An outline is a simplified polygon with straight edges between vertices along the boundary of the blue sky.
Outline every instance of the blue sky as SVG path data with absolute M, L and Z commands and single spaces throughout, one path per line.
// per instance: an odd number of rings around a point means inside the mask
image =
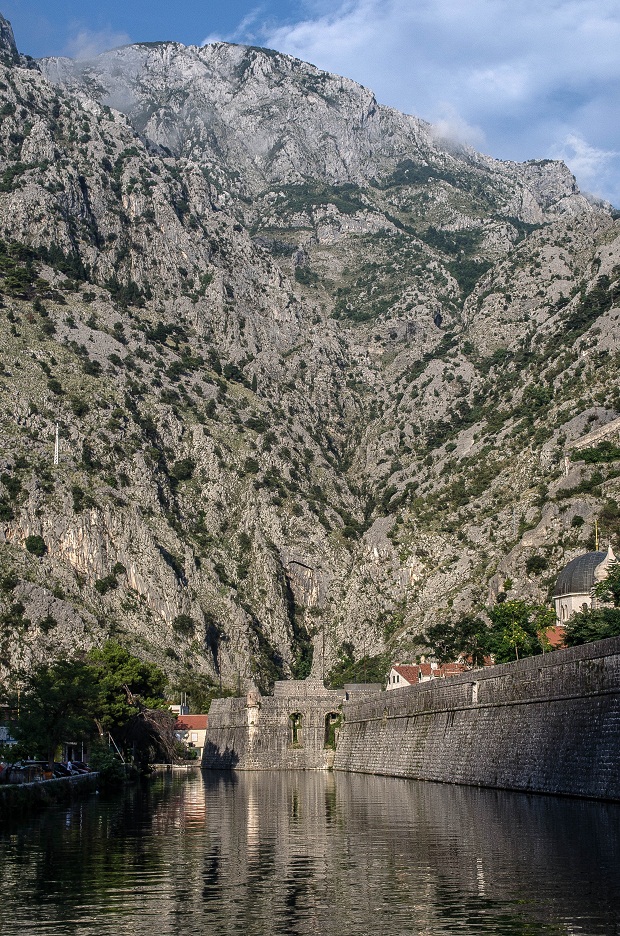
M 0 10 L 13 24 L 19 49 L 34 56 L 57 54 L 84 57 L 125 42 L 173 39 L 190 45 L 216 39 L 270 46 L 372 87 L 380 102 L 438 123 L 445 134 L 472 144 L 478 149 L 501 159 L 564 158 L 585 190 L 620 205 L 620 3 L 616 0 L 336 0 L 257 0 L 216 0 L 164 2 L 157 0 L 109 0 L 104 4 L 86 0 L 55 0 L 51 14 L 48 0 L 0 0 Z

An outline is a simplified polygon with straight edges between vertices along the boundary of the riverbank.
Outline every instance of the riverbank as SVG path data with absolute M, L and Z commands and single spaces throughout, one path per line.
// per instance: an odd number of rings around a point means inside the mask
M 13 817 L 17 813 L 55 803 L 71 801 L 75 798 L 87 796 L 94 792 L 98 792 L 100 775 L 97 771 L 91 773 L 21 784 L 6 784 L 0 785 L 0 819 L 9 816 Z

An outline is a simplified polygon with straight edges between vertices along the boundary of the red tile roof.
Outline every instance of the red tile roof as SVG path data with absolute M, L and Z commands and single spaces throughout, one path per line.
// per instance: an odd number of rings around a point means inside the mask
M 195 715 L 184 715 L 178 717 L 175 727 L 182 730 L 197 730 L 206 729 L 208 725 L 208 715 L 204 714 L 199 714 Z
M 391 669 L 401 676 L 404 680 L 410 684 L 416 684 L 421 677 L 426 679 L 433 678 L 442 678 L 456 675 L 465 671 L 466 667 L 463 663 L 454 663 L 439 664 L 433 667 L 430 663 L 410 664 L 394 664 Z
M 425 665 L 408 665 L 405 664 L 401 665 L 395 665 L 391 668 L 410 684 L 414 684 L 418 682 L 419 676 L 419 670 Z
M 559 624 L 547 629 L 546 636 L 550 644 L 554 649 L 563 647 L 564 645 L 565 628 L 563 624 Z

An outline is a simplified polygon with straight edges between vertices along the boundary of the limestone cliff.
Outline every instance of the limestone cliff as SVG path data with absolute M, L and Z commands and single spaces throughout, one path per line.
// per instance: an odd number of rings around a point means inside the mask
M 0 21 L 0 109 L 0 362 L 0 481 L 1 597 L 0 664 L 3 673 L 119 635 L 132 649 L 163 664 L 180 687 L 200 675 L 228 686 L 329 671 L 345 644 L 358 656 L 411 653 L 425 622 L 483 605 L 511 580 L 514 593 L 543 598 L 556 569 L 587 544 L 596 515 L 606 536 L 620 529 L 616 462 L 563 461 L 570 443 L 619 415 L 617 332 L 620 248 L 615 212 L 582 197 L 566 167 L 556 162 L 503 163 L 439 139 L 428 124 L 379 105 L 369 90 L 276 52 L 217 43 L 199 50 L 168 42 L 124 47 L 86 63 L 52 58 L 36 64 L 17 55 L 8 22 Z M 59 424 L 60 464 L 54 465 L 55 425 Z

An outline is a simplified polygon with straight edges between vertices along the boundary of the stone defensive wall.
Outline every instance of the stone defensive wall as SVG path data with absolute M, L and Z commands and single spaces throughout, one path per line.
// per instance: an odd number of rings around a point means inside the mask
M 547 654 L 375 695 L 372 699 L 344 703 L 344 724 L 339 734 L 334 768 L 340 770 L 480 786 L 620 800 L 620 638 L 613 638 L 579 647 L 555 651 Z
M 211 704 L 202 764 L 203 768 L 240 769 L 327 769 L 333 765 L 334 750 L 345 692 L 341 690 L 327 690 L 321 681 L 314 680 L 292 681 L 276 682 L 273 696 L 263 696 L 256 690 L 250 691 L 246 697 L 215 699 Z
M 209 724 L 202 767 L 229 769 L 329 769 L 489 787 L 620 800 L 620 637 L 598 642 L 386 692 L 368 686 L 329 691 L 317 680 L 277 682 L 273 696 L 266 697 L 254 689 L 245 697 L 213 700 L 209 714 Z

